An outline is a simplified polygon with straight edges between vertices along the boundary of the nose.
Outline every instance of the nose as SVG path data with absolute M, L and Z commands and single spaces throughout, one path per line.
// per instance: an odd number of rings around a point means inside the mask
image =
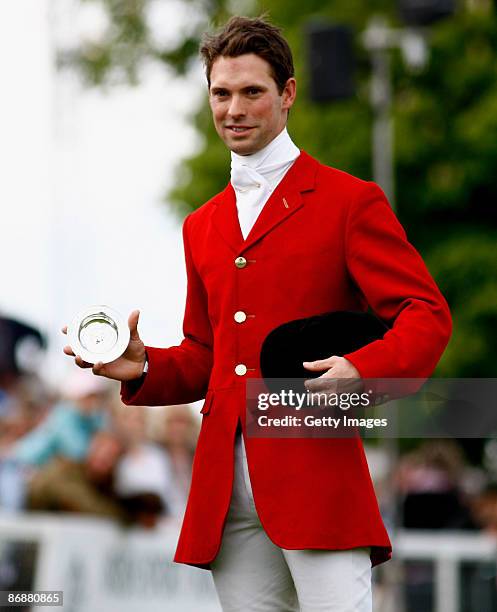
M 228 114 L 232 119 L 243 117 L 246 113 L 245 107 L 243 101 L 241 97 L 237 95 L 233 95 L 231 99 L 230 104 L 228 110 Z

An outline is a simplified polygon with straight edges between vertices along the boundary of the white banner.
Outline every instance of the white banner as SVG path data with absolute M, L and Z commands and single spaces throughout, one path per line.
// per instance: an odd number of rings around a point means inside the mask
M 121 528 L 105 520 L 64 515 L 30 513 L 15 515 L 0 514 L 0 571 L 1 589 L 7 590 L 8 578 L 14 579 L 19 572 L 16 590 L 64 591 L 64 605 L 51 610 L 65 612 L 219 612 L 220 608 L 210 572 L 172 562 L 178 535 L 178 526 L 171 524 L 151 531 Z M 50 608 L 39 606 L 31 609 L 40 612 L 48 612 Z M 32 581 L 28 575 L 32 570 Z

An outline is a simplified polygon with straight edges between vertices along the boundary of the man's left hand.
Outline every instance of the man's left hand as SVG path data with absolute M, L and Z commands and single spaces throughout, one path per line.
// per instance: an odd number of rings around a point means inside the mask
M 315 379 L 310 379 L 305 382 L 305 387 L 312 392 L 320 392 L 324 391 L 331 392 L 337 392 L 337 381 L 328 381 L 325 379 L 354 379 L 358 382 L 360 378 L 360 374 L 353 364 L 344 357 L 332 356 L 326 359 L 318 360 L 311 362 L 303 362 L 304 368 L 311 371 L 326 371 L 321 376 Z M 342 384 L 339 389 L 342 391 Z

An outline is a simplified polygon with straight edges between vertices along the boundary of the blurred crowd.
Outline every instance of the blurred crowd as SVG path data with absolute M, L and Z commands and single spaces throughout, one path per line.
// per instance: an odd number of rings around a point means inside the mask
M 42 337 L 30 334 L 28 326 L 12 331 L 0 317 L 0 512 L 35 511 L 81 513 L 115 519 L 124 525 L 137 525 L 150 529 L 163 520 L 181 520 L 185 508 L 190 482 L 194 450 L 198 433 L 198 420 L 190 407 L 185 405 L 156 408 L 124 406 L 120 400 L 118 384 L 73 366 L 58 390 L 53 390 L 35 373 L 23 367 L 22 355 L 15 345 L 25 343 L 26 336 L 31 336 L 31 351 L 36 353 L 35 339 L 42 349 Z
M 32 368 L 35 345 L 43 349 L 43 339 L 38 331 L 17 322 L 10 328 L 0 316 L 0 511 L 36 511 L 81 513 L 113 518 L 126 525 L 139 525 L 150 529 L 162 520 L 180 520 L 184 512 L 189 489 L 195 444 L 198 436 L 199 421 L 191 407 L 184 405 L 155 408 L 124 406 L 120 400 L 118 384 L 73 366 L 58 390 L 49 389 Z M 419 440 L 416 446 L 396 459 L 394 471 L 385 468 L 388 452 L 380 447 L 366 447 L 371 471 L 386 520 L 409 529 L 479 529 L 497 535 L 497 439 L 490 439 L 483 443 L 482 459 L 478 462 L 468 460 L 461 440 Z

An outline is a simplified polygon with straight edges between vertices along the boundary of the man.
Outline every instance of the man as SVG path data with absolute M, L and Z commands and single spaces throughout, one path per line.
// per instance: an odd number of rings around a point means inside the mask
M 366 310 L 368 305 L 392 327 L 385 337 L 353 353 L 307 364 L 307 368 L 332 378 L 425 377 L 431 374 L 448 340 L 451 326 L 447 305 L 377 186 L 323 165 L 293 145 L 285 126 L 297 92 L 291 52 L 279 30 L 263 20 L 235 17 L 216 36 L 207 36 L 201 49 L 206 68 L 210 105 L 216 130 L 231 152 L 231 180 L 227 187 L 184 221 L 184 239 L 188 284 L 182 344 L 167 349 L 145 348 L 137 333 L 138 311 L 130 314 L 131 341 L 124 356 L 111 364 L 94 364 L 93 373 L 122 380 L 122 398 L 128 404 L 171 404 L 189 402 L 205 397 L 202 426 L 196 451 L 189 499 L 175 560 L 211 569 L 223 610 L 255 611 L 322 610 L 365 612 L 371 610 L 371 566 L 389 559 L 391 548 L 379 512 L 360 439 L 264 439 L 246 436 L 246 378 L 260 377 L 259 358 L 262 341 L 272 329 L 287 321 L 337 310 Z M 89 367 L 76 355 L 76 364 Z

